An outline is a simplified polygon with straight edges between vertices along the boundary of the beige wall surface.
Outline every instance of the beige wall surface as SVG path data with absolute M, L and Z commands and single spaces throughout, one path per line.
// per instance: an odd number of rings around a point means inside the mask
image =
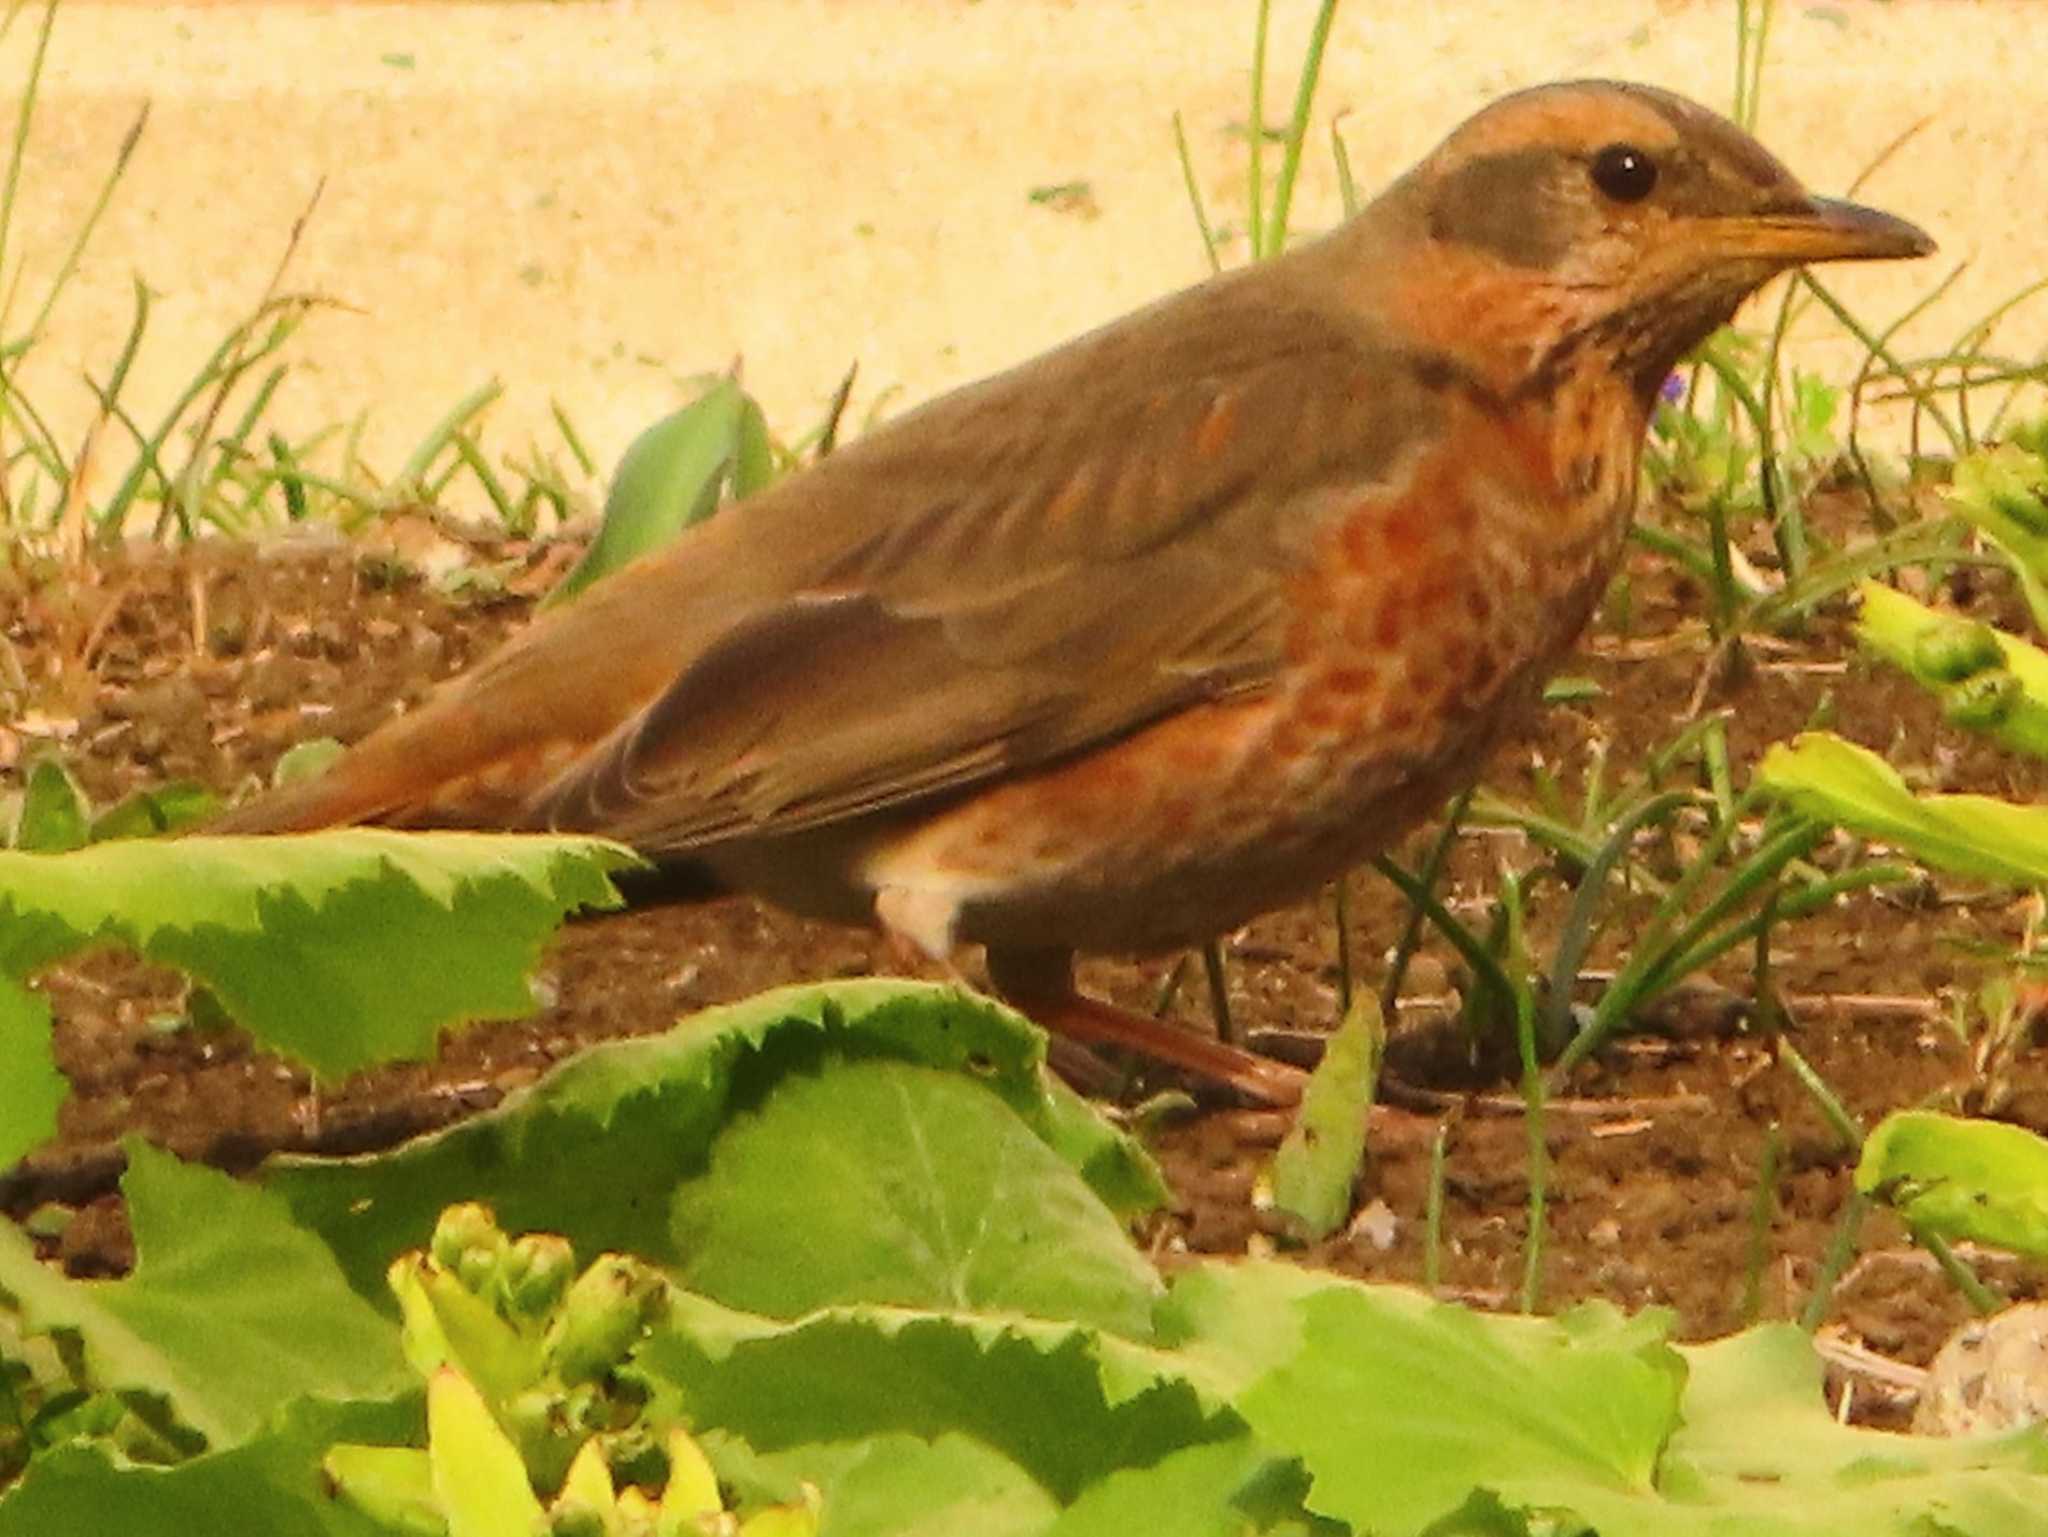
M 590 4 L 66 5 L 59 14 L 7 260 L 28 266 L 14 322 L 35 299 L 141 102 L 153 110 L 133 167 L 24 382 L 69 432 L 82 431 L 92 404 L 79 370 L 105 373 L 127 322 L 132 274 L 160 295 L 132 401 L 149 418 L 264 288 L 299 211 L 326 181 L 288 282 L 351 304 L 308 327 L 278 413 L 296 431 L 370 412 L 369 444 L 385 470 L 452 402 L 493 374 L 507 384 L 491 440 L 508 447 L 546 429 L 549 398 L 561 400 L 605 459 L 682 395 L 681 380 L 739 357 L 779 429 L 808 425 L 850 360 L 861 362 L 863 400 L 893 386 L 909 402 L 1017 360 L 1202 274 L 1203 264 L 1173 153 L 1170 114 L 1181 111 L 1215 219 L 1240 219 L 1251 0 L 593 0 Z M 2048 107 L 2026 83 L 2048 80 L 2048 0 L 1783 0 L 1771 38 L 1760 134 L 1817 189 L 1840 191 L 1890 139 L 1926 120 L 1862 195 L 1924 223 L 1943 244 L 1935 262 L 1840 274 L 1837 286 L 1866 317 L 1886 322 L 1960 260 L 1971 265 L 1904 344 L 1938 349 L 1974 314 L 2048 269 Z M 1346 0 L 1336 21 L 1297 213 L 1311 230 L 1337 213 L 1326 126 L 1337 117 L 1361 185 L 1379 184 L 1491 95 L 1548 78 L 1604 74 L 1664 84 L 1726 109 L 1735 65 L 1733 0 Z M 1284 115 L 1312 0 L 1276 0 L 1267 110 Z M 0 44 L 10 124 L 34 35 L 31 13 Z M 2020 311 L 2005 341 L 2030 356 L 2048 343 L 2048 307 Z M 1085 181 L 1082 209 L 1033 201 L 1034 188 Z M 1821 341 L 1822 361 L 1852 367 L 1848 345 Z

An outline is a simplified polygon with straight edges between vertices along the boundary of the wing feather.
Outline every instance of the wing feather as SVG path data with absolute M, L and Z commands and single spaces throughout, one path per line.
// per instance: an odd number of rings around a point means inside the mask
M 859 452 L 850 449 L 789 486 L 811 495 L 772 537 L 801 539 L 807 524 L 850 515 L 864 530 L 790 589 L 747 608 L 689 658 L 660 693 L 535 799 L 535 821 L 600 830 L 658 854 L 867 817 L 1053 761 L 1136 730 L 1192 703 L 1269 687 L 1283 665 L 1290 575 L 1306 560 L 1316 529 L 1398 470 L 1434 410 L 1415 364 L 1312 312 L 1250 315 L 1219 305 L 1179 330 L 1180 351 L 1163 368 L 1142 340 L 1114 335 L 1072 359 L 1072 391 L 1034 389 L 1030 400 L 1060 402 L 1047 419 L 1025 417 L 1015 391 L 991 390 Z M 756 520 L 745 505 L 728 515 L 735 535 Z

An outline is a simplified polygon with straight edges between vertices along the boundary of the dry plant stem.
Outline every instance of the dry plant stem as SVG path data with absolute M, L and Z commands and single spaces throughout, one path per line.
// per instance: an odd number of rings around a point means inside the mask
M 1853 1379 L 1852 1384 L 1896 1410 L 1909 1410 L 1918 1400 L 1924 1388 L 1926 1371 L 1881 1355 L 1842 1336 L 1832 1328 L 1823 1328 L 1812 1339 L 1813 1350 L 1832 1368 Z
M 241 334 L 221 369 L 214 390 L 193 436 L 193 447 L 172 491 L 181 508 L 181 520 L 189 524 L 195 509 L 192 503 L 201 465 L 214 446 L 214 428 L 232 390 L 245 371 L 262 353 L 245 359 L 244 349 L 253 331 Z M 278 300 L 282 282 L 324 191 L 326 179 L 324 174 L 317 182 L 305 206 L 294 221 L 276 265 L 258 301 L 257 312 L 262 313 Z
M 813 460 L 822 460 L 830 455 L 836 447 L 843 418 L 857 380 L 859 364 L 857 359 L 849 365 L 829 402 L 825 418 L 819 431 Z M 586 473 L 594 472 L 586 468 Z
M 1664 1114 L 1707 1114 L 1715 1111 L 1715 1103 L 1708 1095 L 1693 1093 L 1650 1096 L 1623 1096 L 1608 1098 L 1546 1096 L 1542 1104 L 1545 1113 L 1584 1118 L 1646 1118 Z M 1473 1094 L 1423 1089 L 1388 1081 L 1384 1085 L 1388 1100 L 1405 1108 L 1437 1114 L 1458 1114 L 1494 1117 L 1523 1116 L 1530 1108 L 1526 1096 L 1505 1093 Z
M 136 580 L 130 579 L 122 584 L 103 605 L 84 637 L 77 663 L 81 670 L 89 674 L 95 669 L 101 649 L 113 623 L 137 588 Z

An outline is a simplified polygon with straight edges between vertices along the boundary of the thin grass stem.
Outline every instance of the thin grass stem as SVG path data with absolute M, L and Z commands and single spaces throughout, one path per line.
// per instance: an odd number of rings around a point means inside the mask
M 1270 0 L 1258 0 L 1250 83 L 1247 130 L 1248 157 L 1247 170 L 1247 227 L 1252 261 L 1261 260 L 1266 254 L 1262 244 L 1264 228 L 1263 147 L 1264 137 L 1264 87 L 1270 14 Z
M 1222 265 L 1215 234 L 1206 213 L 1193 166 L 1181 114 L 1177 110 L 1172 117 L 1177 154 L 1186 192 L 1211 273 L 1220 273 Z
M 1285 248 L 1292 200 L 1324 54 L 1338 0 L 1321 0 L 1305 53 L 1276 183 L 1265 249 L 1267 255 L 1279 254 Z

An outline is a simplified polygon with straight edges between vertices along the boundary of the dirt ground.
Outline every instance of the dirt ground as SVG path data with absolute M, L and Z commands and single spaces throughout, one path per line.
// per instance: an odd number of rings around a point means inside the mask
M 0 790 L 39 752 L 59 748 L 95 801 L 183 777 L 232 793 L 304 736 L 353 737 L 514 630 L 567 551 L 502 545 L 487 551 L 500 577 L 452 598 L 360 547 L 318 542 L 149 554 L 60 583 L 0 570 L 0 634 L 40 707 L 0 736 Z M 75 1087 L 56 1140 L 0 1179 L 0 1204 L 18 1218 L 51 1201 L 80 1208 L 56 1245 L 76 1274 L 118 1272 L 131 1257 L 113 1186 L 118 1135 L 137 1130 L 185 1154 L 240 1168 L 280 1146 L 338 1151 L 374 1146 L 494 1103 L 588 1041 L 661 1030 L 680 1014 L 788 981 L 860 974 L 889 964 L 873 936 L 807 923 L 737 899 L 578 921 L 553 946 L 534 1017 L 455 1033 L 437 1063 L 380 1070 L 316 1096 L 302 1073 L 259 1054 L 234 1032 L 183 1024 L 176 979 L 110 955 L 55 969 L 41 983 L 56 1012 L 60 1063 Z M 1669 1304 L 1693 1338 L 1737 1326 L 1757 1239 L 1753 1213 L 1767 1134 L 1780 1128 L 1781 1173 L 1761 1257 L 1761 1312 L 1790 1317 L 1801 1307 L 1849 1191 L 1851 1162 L 1743 1007 L 1747 954 L 1700 988 L 1587 1065 L 1547 1124 L 1552 1174 L 1545 1305 L 1598 1295 L 1630 1307 Z M 1799 1049 L 1866 1125 L 1893 1107 L 1979 1096 L 1972 1051 L 1945 1022 L 1950 999 L 1986 975 L 1967 945 L 2019 937 L 2024 903 L 1946 882 L 1859 898 L 1780 931 L 1771 961 Z M 1427 947 L 1411 972 L 1391 1051 L 1391 1070 L 1449 1125 L 1442 1259 L 1445 1289 L 1481 1303 L 1512 1305 L 1523 1262 L 1528 1163 L 1524 1120 L 1504 1106 L 1515 1085 L 1511 1046 L 1463 1041 L 1448 1009 L 1459 975 L 1447 952 Z M 1707 699 L 1726 711 L 1738 778 L 1764 746 L 1831 710 L 1831 725 L 1933 786 L 2038 797 L 2039 772 L 1940 724 L 1937 709 L 1911 684 L 1853 658 L 1842 614 L 1754 653 L 1755 667 Z M 1597 743 L 1621 770 L 1674 732 L 1706 654 L 1694 596 L 1668 563 L 1635 556 L 1628 631 L 1605 619 L 1572 670 L 1599 683 L 1598 696 L 1550 708 L 1533 737 L 1505 748 L 1487 778 L 1504 795 L 1526 796 L 1539 758 L 1574 796 Z M 1252 1188 L 1266 1156 L 1227 1114 L 1204 1113 L 1158 1132 L 1154 1143 L 1180 1200 L 1149 1235 L 1162 1260 L 1267 1245 Z M 1327 899 L 1253 923 L 1225 946 L 1233 1014 L 1249 1029 L 1326 1030 L 1338 1014 L 1334 906 Z M 1835 1308 L 1842 1329 L 1885 1355 L 1923 1363 L 1966 1310 L 1890 1220 L 1875 1218 Z M 1428 1157 L 1420 1138 L 1393 1138 L 1379 1151 L 1353 1232 L 1303 1253 L 1305 1262 L 1379 1278 L 1421 1278 Z M 1405 910 L 1384 880 L 1353 878 L 1352 937 L 1363 985 L 1376 987 Z M 1453 857 L 1452 906 L 1479 913 L 1499 861 L 1532 868 L 1539 852 L 1509 832 L 1469 831 Z M 1150 1008 L 1175 958 L 1091 961 L 1083 981 L 1119 1003 Z M 2015 1059 L 2001 1115 L 2048 1132 L 2048 1049 L 2036 1043 Z M 1949 589 L 1987 617 L 2020 618 L 2011 593 L 1964 568 Z M 2040 1294 L 2044 1276 L 1982 1257 L 1986 1275 L 2017 1298 Z M 1540 954 L 1561 918 L 1561 887 L 1540 887 L 1531 927 Z M 1199 965 L 1173 1003 L 1190 1028 L 1210 1028 Z M 1613 967 L 1632 922 L 1615 923 L 1590 964 Z

